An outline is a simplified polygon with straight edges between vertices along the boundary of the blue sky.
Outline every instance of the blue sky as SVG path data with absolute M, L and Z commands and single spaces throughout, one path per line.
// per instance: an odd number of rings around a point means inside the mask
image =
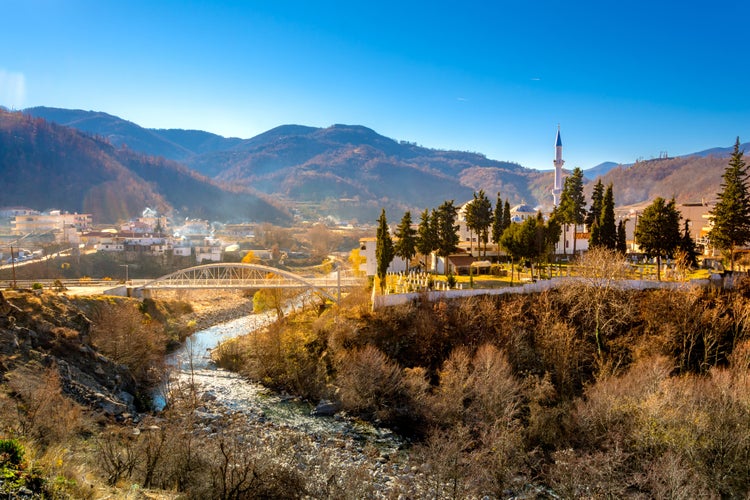
M 555 131 L 561 124 L 567 167 L 589 168 L 603 161 L 629 162 L 658 156 L 662 151 L 674 156 L 750 139 L 749 1 L 593 1 L 587 2 L 541 0 L 430 2 L 301 1 L 0 0 L 3 23 L 0 33 L 0 104 L 15 109 L 43 106 L 105 111 L 149 128 L 193 128 L 246 139 L 283 123 L 325 127 L 337 123 L 365 125 L 388 137 L 416 142 L 426 147 L 482 152 L 492 159 L 515 161 L 532 168 L 552 169 Z

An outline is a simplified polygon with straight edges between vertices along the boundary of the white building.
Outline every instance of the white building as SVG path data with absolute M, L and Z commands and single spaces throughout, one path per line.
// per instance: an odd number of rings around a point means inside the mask
M 364 272 L 368 276 L 375 276 L 377 273 L 377 268 L 376 251 L 377 239 L 373 237 L 360 238 L 360 256 L 363 257 L 364 262 L 361 263 L 359 270 Z M 408 265 L 401 257 L 395 256 L 389 267 L 387 272 L 392 273 L 404 272 L 408 270 Z

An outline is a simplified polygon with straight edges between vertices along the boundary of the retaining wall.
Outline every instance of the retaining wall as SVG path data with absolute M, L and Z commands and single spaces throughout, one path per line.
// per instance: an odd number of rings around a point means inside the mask
M 372 305 L 373 310 L 405 304 L 412 301 L 419 300 L 435 301 L 483 295 L 518 294 L 542 292 L 560 286 L 577 282 L 585 282 L 596 286 L 596 280 L 573 277 L 560 277 L 525 284 L 521 286 L 489 289 L 469 289 L 421 292 L 416 292 L 401 294 L 378 295 L 373 288 Z M 696 287 L 715 286 L 725 288 L 731 288 L 734 284 L 732 280 L 724 280 L 719 275 L 710 279 L 693 280 L 686 282 L 664 282 L 648 280 L 618 280 L 613 282 L 618 286 L 625 289 L 637 290 L 659 288 L 670 289 L 685 289 Z

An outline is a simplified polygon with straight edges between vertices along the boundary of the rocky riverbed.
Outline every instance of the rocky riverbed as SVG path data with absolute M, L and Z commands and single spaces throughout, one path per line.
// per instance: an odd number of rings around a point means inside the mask
M 390 431 L 340 414 L 332 416 L 313 416 L 311 404 L 290 396 L 277 394 L 232 372 L 216 368 L 210 360 L 210 350 L 221 341 L 260 328 L 271 320 L 267 315 L 251 315 L 198 331 L 172 359 L 175 369 L 169 384 L 175 394 L 192 393 L 198 402 L 194 410 L 196 431 L 207 439 L 223 439 L 229 434 L 243 442 L 250 442 L 259 453 L 286 455 L 293 451 L 290 458 L 295 464 L 295 470 L 304 472 L 307 480 L 314 488 L 339 487 L 349 495 L 357 487 L 364 496 L 398 497 L 399 492 L 412 497 L 421 482 L 422 470 L 407 457 L 404 440 Z

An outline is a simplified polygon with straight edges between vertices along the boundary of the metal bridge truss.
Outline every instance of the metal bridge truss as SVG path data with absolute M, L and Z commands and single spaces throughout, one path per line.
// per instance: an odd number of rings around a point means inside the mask
M 208 289 L 260 289 L 265 288 L 311 290 L 319 291 L 334 301 L 340 300 L 341 289 L 363 286 L 365 282 L 363 278 L 354 276 L 347 272 L 336 271 L 324 276 L 301 276 L 288 271 L 262 265 L 238 263 L 223 263 L 196 266 L 178 271 L 146 283 L 139 288 L 143 290 Z

